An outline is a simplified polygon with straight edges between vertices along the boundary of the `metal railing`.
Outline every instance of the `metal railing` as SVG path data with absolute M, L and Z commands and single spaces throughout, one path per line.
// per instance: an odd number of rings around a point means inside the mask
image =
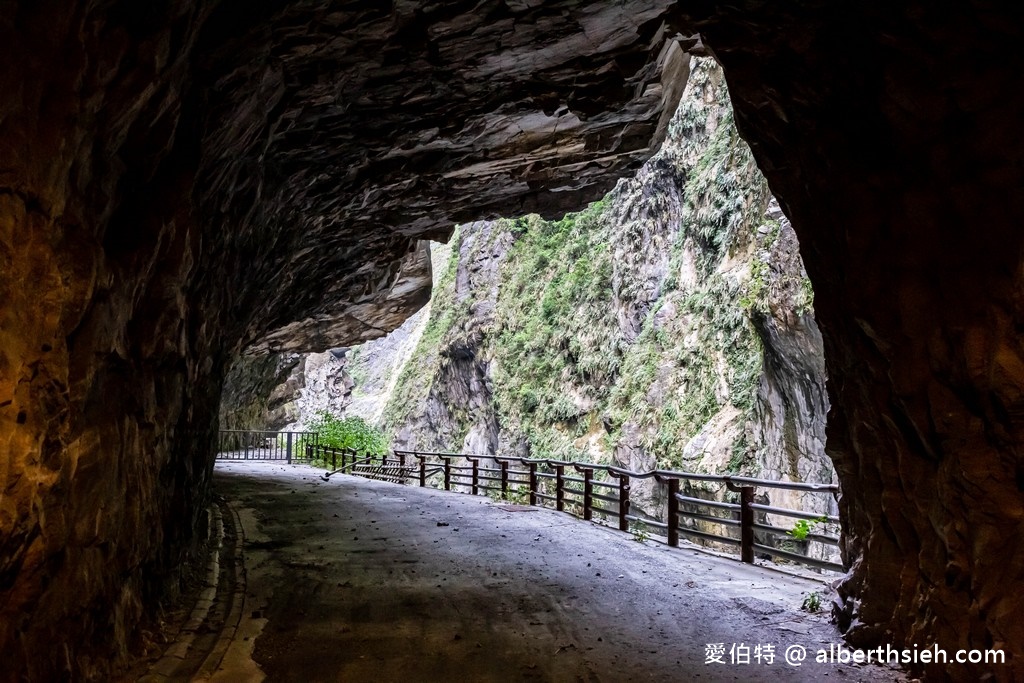
M 836 556 L 839 536 L 814 530 L 817 524 L 838 529 L 838 516 L 775 506 L 758 501 L 757 490 L 788 490 L 834 498 L 839 494 L 837 485 L 764 480 L 738 476 L 701 474 L 667 470 L 635 472 L 611 465 L 503 456 L 397 450 L 382 455 L 358 454 L 353 449 L 334 449 L 310 443 L 305 459 L 332 467 L 322 478 L 341 472 L 402 484 L 414 484 L 495 497 L 514 503 L 551 507 L 587 520 L 612 524 L 622 531 L 662 537 L 669 546 L 678 546 L 681 536 L 732 549 L 739 548 L 741 561 L 753 564 L 757 555 L 841 573 L 845 568 L 827 556 Z M 632 514 L 631 490 L 634 481 L 650 479 L 665 487 L 664 514 L 658 518 Z M 712 483 L 725 487 L 723 500 L 701 498 L 701 487 Z M 815 544 L 824 557 L 818 558 L 807 554 Z M 778 525 L 786 520 L 797 520 L 790 528 Z
M 308 431 L 231 430 L 219 430 L 217 459 L 228 460 L 270 460 L 290 462 L 304 460 L 308 451 L 306 447 L 318 445 L 318 436 L 316 432 Z

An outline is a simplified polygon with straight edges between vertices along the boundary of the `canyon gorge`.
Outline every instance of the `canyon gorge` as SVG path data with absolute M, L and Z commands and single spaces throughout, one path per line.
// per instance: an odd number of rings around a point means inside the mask
M 821 337 L 813 318 L 813 293 L 799 257 L 797 240 L 735 128 L 722 73 L 710 58 L 694 57 L 686 89 L 661 149 L 640 171 L 583 212 L 548 222 L 536 216 L 460 225 L 447 248 L 435 244 L 433 301 L 389 336 L 357 347 L 310 355 L 282 354 L 242 358 L 225 380 L 220 423 L 236 427 L 301 429 L 316 421 L 319 410 L 363 418 L 380 428 L 394 448 L 554 458 L 616 465 L 634 471 L 666 469 L 832 484 L 835 475 L 824 449 L 827 403 Z M 649 479 L 633 483 L 633 511 L 661 518 L 666 488 Z M 765 503 L 835 515 L 835 503 L 821 496 L 776 490 Z M 713 485 L 687 493 L 723 497 L 726 489 Z
M 364 3 L 306 0 L 14 1 L 0 5 L 0 597 L 0 648 L 4 680 L 104 680 L 131 658 L 141 619 L 171 595 L 202 543 L 224 376 L 239 360 L 349 348 L 385 336 L 428 303 L 433 273 L 428 240 L 444 241 L 463 223 L 453 249 L 487 249 L 524 239 L 514 221 L 473 222 L 536 214 L 547 226 L 601 198 L 655 157 L 633 184 L 657 175 L 659 153 L 698 56 L 720 64 L 736 125 L 778 206 L 766 202 L 752 235 L 798 238 L 821 340 L 828 396 L 814 398 L 815 412 L 829 405 L 824 447 L 840 484 L 845 576 L 839 586 L 838 622 L 852 645 L 938 643 L 947 648 L 1003 648 L 1010 663 L 994 671 L 957 666 L 924 670 L 937 679 L 1024 678 L 1023 591 L 1024 295 L 1024 166 L 1023 11 L 1014 5 L 983 2 L 836 5 L 812 0 L 779 3 L 509 1 Z M 629 239 L 652 241 L 644 261 L 616 261 L 609 280 L 615 315 L 602 322 L 633 343 L 657 332 L 654 290 L 617 288 L 614 267 L 634 269 L 633 283 L 656 283 L 669 271 L 694 287 L 710 286 L 722 263 L 685 266 L 687 250 L 613 200 Z M 644 459 L 668 419 L 615 410 L 612 385 L 607 396 L 567 395 L 560 405 L 539 402 L 550 385 L 517 396 L 522 430 L 545 427 L 524 409 L 530 405 L 583 416 L 590 400 L 610 414 L 614 457 Z M 770 406 L 798 365 L 782 355 L 764 358 L 764 373 L 725 392 L 759 386 L 751 406 Z M 777 326 L 769 298 L 756 336 L 803 346 L 817 334 L 794 317 Z M 500 441 L 481 410 L 447 421 L 465 446 Z M 382 415 L 413 437 L 431 410 L 426 406 Z M 488 286 L 484 267 L 462 289 Z M 551 449 L 570 447 L 548 428 Z

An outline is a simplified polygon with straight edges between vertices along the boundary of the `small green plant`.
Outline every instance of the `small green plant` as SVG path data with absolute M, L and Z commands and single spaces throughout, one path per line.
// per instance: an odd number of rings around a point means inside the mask
M 317 432 L 318 442 L 321 446 L 338 449 L 351 448 L 360 453 L 379 455 L 387 452 L 387 442 L 384 434 L 359 417 L 350 417 L 342 418 L 325 410 L 321 410 L 315 413 L 312 419 L 306 425 L 307 430 Z
M 630 532 L 632 533 L 634 540 L 640 543 L 643 543 L 649 539 L 650 535 L 645 524 L 635 521 L 630 524 Z
M 727 465 L 727 471 L 739 474 L 748 460 L 748 450 L 747 435 L 743 434 L 738 439 L 734 440 L 730 450 L 731 452 L 730 459 Z
M 800 283 L 800 293 L 797 306 L 797 312 L 802 314 L 812 310 L 814 301 L 814 291 L 810 279 L 806 277 L 802 277 Z
M 529 504 L 529 496 L 528 492 L 520 487 L 508 489 L 501 499 L 507 502 L 518 505 L 525 505 Z
M 821 611 L 822 607 L 822 602 L 820 594 L 816 591 L 813 591 L 804 597 L 801 606 L 801 610 L 811 613 L 816 613 Z
M 794 525 L 792 529 L 786 532 L 790 536 L 797 540 L 802 541 L 806 540 L 808 536 L 815 528 L 819 524 L 823 524 L 827 522 L 827 516 L 822 516 L 812 520 L 806 520 L 802 519 L 797 521 Z

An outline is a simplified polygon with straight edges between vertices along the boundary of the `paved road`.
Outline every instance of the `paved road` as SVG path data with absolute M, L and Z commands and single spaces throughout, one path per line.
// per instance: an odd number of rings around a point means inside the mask
M 899 678 L 895 670 L 806 662 L 797 669 L 782 661 L 787 646 L 802 645 L 812 652 L 841 641 L 825 617 L 796 610 L 806 592 L 824 589 L 819 583 L 687 549 L 673 549 L 548 510 L 508 511 L 486 498 L 395 485 L 339 475 L 324 483 L 313 468 L 265 463 L 217 463 L 216 489 L 239 516 L 247 576 L 243 619 L 214 680 L 390 682 L 439 681 L 545 681 L 564 682 L 669 681 L 890 681 Z M 751 647 L 751 664 L 731 664 L 729 650 L 734 643 Z M 724 643 L 724 664 L 705 664 L 708 643 Z M 757 645 L 774 645 L 775 662 L 757 664 L 752 649 Z

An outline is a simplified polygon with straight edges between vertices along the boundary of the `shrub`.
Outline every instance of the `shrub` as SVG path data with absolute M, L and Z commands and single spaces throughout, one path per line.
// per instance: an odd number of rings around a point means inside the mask
M 384 454 L 387 450 L 387 441 L 383 433 L 369 424 L 360 417 L 350 417 L 342 418 L 325 410 L 321 410 L 315 413 L 313 417 L 306 426 L 308 431 L 317 432 L 319 445 L 338 449 L 351 448 L 360 453 L 377 454 Z

